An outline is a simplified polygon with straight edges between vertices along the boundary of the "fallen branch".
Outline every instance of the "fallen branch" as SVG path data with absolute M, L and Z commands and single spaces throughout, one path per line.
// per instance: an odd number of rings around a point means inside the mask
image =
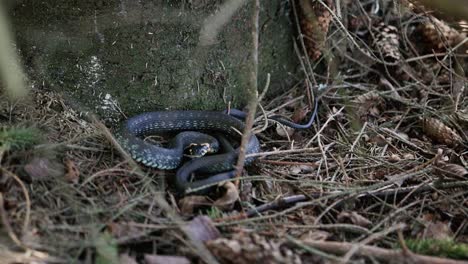
M 356 251 L 356 255 L 363 256 L 370 256 L 376 258 L 381 261 L 395 263 L 416 263 L 449 264 L 457 264 L 466 263 L 465 261 L 461 261 L 437 257 L 416 254 L 409 251 L 405 252 L 402 250 L 395 250 L 385 249 L 374 246 L 361 245 Z M 317 241 L 307 241 L 302 243 L 306 245 L 328 253 L 337 254 L 345 254 L 349 251 L 355 246 L 353 243 L 343 242 Z
M 355 198 L 363 198 L 376 196 L 377 197 L 393 196 L 407 194 L 412 192 L 412 194 L 417 194 L 433 190 L 447 189 L 466 188 L 468 185 L 468 181 L 459 181 L 461 182 L 439 183 L 432 183 L 425 186 L 414 186 L 402 188 L 395 188 L 383 190 L 379 190 L 362 194 Z M 305 195 L 295 195 L 278 199 L 272 202 L 265 204 L 259 206 L 246 212 L 246 216 L 249 217 L 271 210 L 279 209 L 292 206 L 297 203 L 306 201 L 311 199 L 318 198 L 325 195 L 331 195 L 336 192 L 328 193 L 318 192 L 314 193 Z
M 238 160 L 236 166 L 236 178 L 235 185 L 238 186 L 240 177 L 245 163 L 246 153 L 246 148 L 252 134 L 252 130 L 258 101 L 258 56 L 259 24 L 260 0 L 255 0 L 253 8 L 252 25 L 252 50 L 251 59 L 252 57 L 249 84 L 246 90 L 246 93 L 248 97 L 248 114 L 246 118 L 245 128 L 243 132 L 239 155 Z
M 216 222 L 220 222 L 244 219 L 259 215 L 267 211 L 278 210 L 291 207 L 297 204 L 297 203 L 309 201 L 312 199 L 318 199 L 327 196 L 332 196 L 340 194 L 347 194 L 350 192 L 342 191 L 338 191 L 336 192 L 317 192 L 304 195 L 294 195 L 277 199 L 269 203 L 264 204 L 251 209 L 243 213 L 223 219 L 220 219 Z M 352 198 L 358 199 L 361 198 L 377 197 L 394 196 L 412 193 L 412 195 L 433 190 L 465 188 L 468 186 L 468 181 L 457 181 L 459 182 L 437 183 L 433 183 L 423 186 L 414 186 L 402 188 L 397 188 L 369 191 Z

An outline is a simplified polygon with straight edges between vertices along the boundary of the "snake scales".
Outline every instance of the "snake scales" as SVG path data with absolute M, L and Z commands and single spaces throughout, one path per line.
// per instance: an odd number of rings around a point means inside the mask
M 119 140 L 123 148 L 130 153 L 133 159 L 150 167 L 165 169 L 176 169 L 182 162 L 184 149 L 193 144 L 205 144 L 210 147 L 205 152 L 215 152 L 219 147 L 218 142 L 212 137 L 203 133 L 195 132 L 185 132 L 178 134 L 171 144 L 169 148 L 159 147 L 144 141 L 142 137 L 157 133 L 189 131 L 212 132 L 239 138 L 242 131 L 244 131 L 245 125 L 242 121 L 235 117 L 221 112 L 205 111 L 170 111 L 148 112 L 132 117 L 125 122 L 119 134 Z M 193 189 L 227 180 L 234 176 L 234 166 L 240 150 L 237 148 L 218 155 L 206 156 L 191 160 L 183 165 L 176 173 L 176 186 L 179 192 L 184 192 L 189 189 Z M 269 118 L 290 127 L 301 129 L 309 128 L 313 122 L 317 113 L 318 103 L 316 99 L 313 113 L 308 123 L 304 125 L 297 124 L 283 119 L 277 115 Z M 247 145 L 246 155 L 260 151 L 260 144 L 256 136 L 252 134 Z M 191 172 L 222 172 L 207 178 L 190 182 Z M 254 158 L 247 158 L 245 164 L 251 163 Z
M 214 132 L 233 137 L 240 138 L 240 134 L 244 129 L 244 123 L 240 120 L 234 117 L 220 112 L 204 111 L 161 111 L 157 112 L 150 112 L 141 114 L 128 119 L 124 124 L 119 134 L 119 141 L 123 148 L 130 154 L 133 159 L 150 167 L 165 169 L 174 169 L 178 167 L 182 161 L 184 149 L 191 143 L 196 143 L 201 144 L 205 143 L 210 144 L 213 148 L 217 148 L 217 143 L 213 141 L 211 136 L 202 134 L 198 137 L 194 134 L 179 134 L 171 147 L 167 148 L 158 147 L 143 140 L 142 137 L 154 134 L 168 132 L 193 131 Z M 219 172 L 232 170 L 240 149 L 236 149 L 227 153 L 203 157 L 192 160 L 185 164 L 178 172 L 176 176 L 176 186 L 178 190 L 183 192 L 188 188 L 194 188 L 228 179 L 234 176 L 229 173 L 223 173 L 201 180 L 189 182 L 190 173 L 194 171 L 202 171 Z M 247 146 L 247 154 L 258 152 L 260 148 L 259 142 L 256 136 L 252 135 Z M 254 158 L 247 158 L 246 164 L 250 163 Z

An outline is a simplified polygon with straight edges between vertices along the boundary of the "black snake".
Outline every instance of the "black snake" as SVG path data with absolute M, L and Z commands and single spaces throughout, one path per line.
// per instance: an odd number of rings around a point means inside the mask
M 240 134 L 244 129 L 244 123 L 240 120 L 230 115 L 219 112 L 205 111 L 160 111 L 158 112 L 149 112 L 138 115 L 128 119 L 124 124 L 118 136 L 119 141 L 122 146 L 137 162 L 141 162 L 147 166 L 162 169 L 174 169 L 178 167 L 182 161 L 184 149 L 194 143 L 199 144 L 208 144 L 211 148 L 218 149 L 217 141 L 213 141 L 211 136 L 195 132 L 185 132 L 178 135 L 169 148 L 164 148 L 156 146 L 141 139 L 142 137 L 158 133 L 186 131 L 193 131 L 216 132 L 235 137 L 240 138 Z M 240 149 L 236 149 L 227 153 L 199 158 L 193 160 L 184 165 L 178 172 L 176 179 L 176 185 L 179 191 L 183 191 L 188 188 L 194 188 L 228 179 L 233 176 L 222 174 L 202 180 L 189 183 L 189 179 L 190 173 L 196 170 L 215 172 L 231 170 Z M 260 145 L 256 136 L 252 135 L 248 143 L 246 154 L 257 153 L 260 149 Z M 247 158 L 246 164 L 250 163 L 254 158 Z
M 245 125 L 240 119 L 222 112 L 187 110 L 189 111 L 168 111 L 148 112 L 130 118 L 125 122 L 118 135 L 119 142 L 126 151 L 130 153 L 131 157 L 147 166 L 162 169 L 175 169 L 182 163 L 184 149 L 194 144 L 204 146 L 203 153 L 215 152 L 219 148 L 218 143 L 214 138 L 201 132 L 217 133 L 223 135 L 239 138 L 244 130 Z M 235 175 L 233 169 L 239 153 L 239 148 L 231 149 L 225 153 L 203 157 L 191 160 L 184 164 L 176 173 L 176 188 L 181 192 L 200 187 L 217 183 L 231 178 Z M 180 132 L 187 131 L 178 134 L 168 148 L 159 147 L 145 141 L 141 138 L 149 135 L 167 132 Z M 318 101 L 316 100 L 312 116 L 307 124 L 299 125 L 275 116 L 269 118 L 291 127 L 301 129 L 308 128 L 313 122 L 317 113 Z M 260 144 L 256 136 L 252 134 L 247 145 L 246 154 L 259 152 Z M 190 182 L 190 174 L 195 171 L 215 173 L 222 172 L 207 178 Z M 245 163 L 250 164 L 254 158 L 247 158 Z

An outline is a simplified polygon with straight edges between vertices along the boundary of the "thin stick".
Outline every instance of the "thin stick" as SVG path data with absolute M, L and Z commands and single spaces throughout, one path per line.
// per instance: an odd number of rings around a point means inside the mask
M 254 157 L 267 156 L 283 154 L 300 153 L 317 151 L 319 149 L 317 148 L 304 148 L 302 149 L 294 149 L 284 150 L 280 150 L 265 152 L 254 153 L 246 155 L 246 157 Z
M 351 154 L 354 150 L 354 149 L 364 133 L 364 132 L 366 128 L 368 123 L 367 124 L 367 120 L 363 125 L 361 130 L 353 143 L 350 149 Z
M 15 180 L 20 186 L 24 194 L 25 198 L 26 208 L 26 212 L 25 219 L 24 219 L 22 231 L 23 235 L 25 235 L 29 228 L 31 211 L 31 203 L 28 190 L 27 189 L 25 185 L 17 175 L 3 168 L 2 167 L 2 171 L 7 174 Z
M 315 168 L 317 168 L 319 164 L 307 162 L 298 162 L 290 161 L 272 160 L 261 160 L 258 162 L 263 163 L 277 165 L 295 166 L 299 166 L 303 165 L 308 166 Z
M 25 247 L 21 241 L 18 238 L 14 232 L 8 220 L 6 212 L 4 208 L 4 202 L 3 195 L 0 191 L 0 215 L 3 227 L 4 227 L 7 232 L 7 233 L 10 238 L 16 245 L 20 247 L 25 248 Z
M 334 121 L 334 117 L 339 115 L 344 109 L 344 107 L 341 108 L 330 116 L 322 126 L 321 128 L 312 139 L 311 138 L 307 144 L 306 144 L 305 148 L 308 148 L 312 143 L 321 133 L 327 126 L 331 121 Z
M 252 56 L 250 76 L 250 84 L 247 89 L 247 95 L 249 96 L 248 109 L 248 114 L 246 120 L 245 128 L 243 132 L 242 140 L 240 148 L 240 152 L 236 166 L 236 179 L 235 184 L 238 188 L 239 184 L 239 179 L 241 175 L 245 162 L 246 152 L 246 148 L 251 136 L 258 100 L 258 85 L 257 81 L 258 69 L 258 42 L 259 22 L 260 0 L 256 0 L 253 8 L 252 25 Z
M 263 99 L 267 92 L 269 88 L 270 82 L 270 77 L 271 77 L 270 73 L 268 73 L 266 83 L 262 92 L 258 98 L 257 102 L 259 103 L 258 105 L 260 109 L 262 112 L 264 120 L 264 124 L 262 128 L 259 130 L 253 130 L 253 133 L 256 134 L 262 132 L 268 128 L 268 123 L 269 125 L 267 113 L 266 112 L 262 105 L 260 103 Z M 253 123 L 255 123 L 256 120 L 255 119 Z

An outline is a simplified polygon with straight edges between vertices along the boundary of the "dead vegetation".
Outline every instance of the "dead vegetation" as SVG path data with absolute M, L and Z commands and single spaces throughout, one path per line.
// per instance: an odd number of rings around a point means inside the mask
M 318 263 L 359 261 L 374 262 L 457 263 L 468 259 L 467 233 L 468 221 L 468 162 L 467 37 L 457 27 L 422 11 L 416 11 L 404 2 L 393 1 L 343 2 L 338 12 L 328 1 L 315 1 L 311 10 L 326 12 L 306 17 L 317 21 L 305 27 L 305 39 L 297 38 L 297 54 L 308 54 L 313 58 L 300 55 L 303 77 L 295 86 L 269 101 L 262 101 L 255 129 L 263 145 L 256 164 L 248 168 L 239 190 L 232 184 L 224 184 L 226 192 L 207 197 L 187 196 L 183 199 L 174 191 L 171 178 L 175 173 L 144 168 L 123 157 L 112 144 L 111 134 L 95 119 L 85 119 L 69 107 L 58 94 L 37 90 L 29 102 L 12 103 L 3 99 L 0 114 L 3 130 L 1 135 L 0 209 L 3 236 L 0 246 L 0 255 L 9 262 L 40 263 L 68 262 L 73 261 L 111 263 L 186 263 L 194 261 L 233 263 Z M 320 100 L 319 117 L 313 128 L 305 131 L 292 131 L 272 123 L 264 125 L 264 114 L 284 114 L 299 122 L 307 120 L 307 110 L 312 109 L 312 97 L 305 92 L 313 89 L 316 100 Z M 308 40 L 306 34 L 320 30 L 328 38 Z M 292 6 L 293 13 L 302 16 L 305 9 L 297 10 L 308 1 L 302 0 Z M 40 134 L 46 136 L 40 142 L 28 139 Z

